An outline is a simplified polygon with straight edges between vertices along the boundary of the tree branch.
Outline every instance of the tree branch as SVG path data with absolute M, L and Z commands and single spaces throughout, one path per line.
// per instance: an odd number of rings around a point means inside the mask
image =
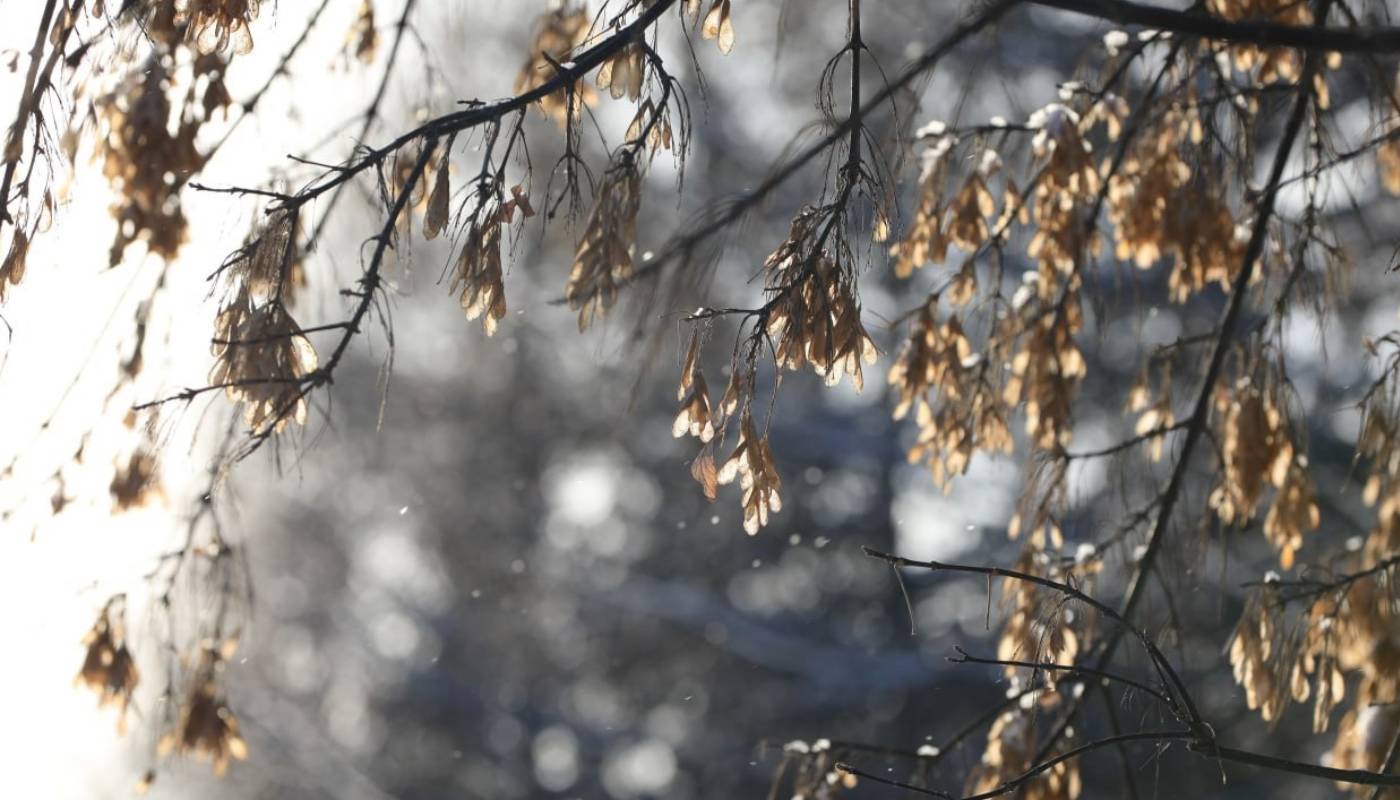
M 1095 750 L 1124 743 L 1138 741 L 1184 741 L 1190 739 L 1191 733 L 1184 731 L 1167 731 L 1163 732 L 1142 732 L 1104 738 L 1069 750 L 1039 763 L 1021 775 L 989 791 L 957 798 L 949 793 L 925 788 L 868 773 L 845 763 L 835 764 L 836 769 L 882 784 L 894 786 L 929 796 L 944 798 L 948 800 L 985 800 L 1015 791 L 1032 779 L 1058 764 Z
M 1037 670 L 1061 672 L 1081 676 L 1093 676 L 1120 683 L 1143 692 L 1171 707 L 1173 703 L 1172 699 L 1157 689 L 1139 681 L 1107 671 L 1085 666 L 1047 662 L 977 657 L 968 653 L 960 647 L 954 647 L 959 656 L 947 658 L 949 662 L 961 664 L 965 663 L 1016 667 Z
M 654 276 L 665 265 L 674 260 L 687 258 L 700 243 L 737 221 L 764 201 L 770 193 L 798 172 L 809 162 L 847 137 L 860 126 L 861 120 L 875 112 L 895 95 L 937 64 L 950 52 L 969 38 L 997 21 L 1024 0 L 998 0 L 982 10 L 978 15 L 951 32 L 916 60 L 892 81 L 887 81 L 881 89 L 816 142 L 804 149 L 770 174 L 757 186 L 702 223 L 676 238 L 644 265 L 634 271 L 631 277 L 618 283 L 620 287 Z M 553 302 L 561 305 L 567 301 L 561 299 Z
M 47 0 L 36 34 L 34 44 L 29 54 L 30 60 L 16 118 L 5 139 L 0 142 L 0 150 L 8 151 L 12 142 L 17 154 L 22 148 L 23 139 L 32 106 L 38 102 L 39 93 L 34 92 L 45 40 L 49 32 L 56 0 Z M 0 229 L 7 220 L 13 221 L 8 209 L 9 194 L 19 159 L 17 155 L 15 159 L 6 161 L 3 177 L 0 181 Z
M 897 566 L 919 567 L 933 571 L 952 571 L 1008 578 L 1048 588 L 1090 606 L 1117 623 L 1116 631 L 1120 634 L 1124 631 L 1132 632 L 1142 643 L 1149 659 L 1175 690 L 1175 696 L 1152 692 L 1167 704 L 1172 711 L 1180 717 L 1177 699 L 1186 708 L 1182 721 L 1194 725 L 1201 724 L 1202 718 L 1183 682 L 1168 660 L 1146 632 L 1134 628 L 1124 616 L 1105 603 L 1071 585 L 1033 574 L 1008 569 L 933 561 L 919 561 L 882 552 L 868 546 L 862 546 L 866 555 Z M 1091 674 L 1106 675 L 1106 663 L 1101 662 L 1089 670 Z
M 1334 768 L 1270 756 L 1216 745 L 1208 741 L 1192 741 L 1187 748 L 1210 757 L 1256 766 L 1276 771 L 1284 772 L 1344 783 L 1381 787 L 1400 786 L 1400 775 L 1381 774 L 1363 770 Z
M 1322 26 L 1300 27 L 1261 21 L 1229 21 L 1198 12 L 1172 10 L 1125 0 L 1027 0 L 1031 3 L 1122 24 L 1162 30 L 1182 35 L 1239 44 L 1249 44 L 1266 47 L 1294 47 L 1315 53 L 1338 52 L 1359 52 L 1383 54 L 1400 52 L 1400 27 L 1378 27 L 1363 29 L 1341 29 Z
M 322 176 L 321 181 L 283 199 L 283 207 L 300 207 L 328 192 L 333 191 L 364 171 L 381 163 L 390 155 L 416 139 L 449 135 L 500 119 L 510 113 L 523 109 L 557 91 L 565 88 L 600 66 L 661 17 L 678 0 L 658 0 L 634 20 L 563 65 L 567 68 L 534 89 L 496 102 L 482 104 L 435 118 L 398 136 L 383 146 L 369 149 L 361 156 Z M 321 226 L 328 215 L 323 211 Z
M 1400 759 L 1400 725 L 1397 725 L 1397 730 L 1393 736 L 1380 771 L 1383 773 L 1389 773 L 1394 769 Z M 1378 785 L 1371 795 L 1369 800 L 1380 800 L 1384 790 Z

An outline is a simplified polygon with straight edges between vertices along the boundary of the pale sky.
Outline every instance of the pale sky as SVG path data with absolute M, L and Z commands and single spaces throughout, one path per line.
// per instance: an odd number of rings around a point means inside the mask
M 0 326 L 0 349 L 6 356 L 0 379 L 6 422 L 0 426 L 0 463 L 20 453 L 13 478 L 0 484 L 0 509 L 18 509 L 0 529 L 0 635 L 7 657 L 0 661 L 0 759 L 5 765 L 3 796 L 62 800 L 128 796 L 151 758 L 156 730 L 141 719 L 156 714 L 149 691 L 138 691 L 126 737 L 117 737 L 114 710 L 97 710 L 95 694 L 72 685 L 85 653 L 80 642 L 108 597 L 117 592 L 133 593 L 128 622 L 135 648 L 152 642 L 151 618 L 143 613 L 140 593 L 158 554 L 170 549 L 191 484 L 204 470 L 204 458 L 188 453 L 188 431 L 205 405 L 196 405 L 163 453 L 168 504 L 113 515 L 107 488 L 116 458 L 129 452 L 138 435 L 117 425 L 126 407 L 170 388 L 202 384 L 208 365 L 207 337 L 189 336 L 189 330 L 207 330 L 214 312 L 204 278 L 245 235 L 252 207 L 224 196 L 184 194 L 194 236 L 187 245 L 154 314 L 147 355 L 169 354 L 169 361 L 149 361 L 143 381 L 114 398 L 79 467 L 63 468 L 71 504 L 57 518 L 47 519 L 56 484 L 49 476 L 71 457 L 83 432 L 98 422 L 103 400 L 115 377 L 121 343 L 129 342 L 136 304 L 149 295 L 162 266 L 133 246 L 121 267 L 106 269 L 113 230 L 105 181 L 85 147 L 74 192 L 51 229 L 34 240 L 23 284 L 12 289 L 0 313 L 13 331 L 12 341 Z M 314 87 L 322 74 L 336 80 L 334 92 L 306 92 L 296 100 L 303 117 L 325 127 L 351 116 L 363 105 L 364 80 L 327 71 L 329 58 L 339 47 L 355 4 L 337 3 L 298 63 Z M 286 124 L 287 92 L 274 90 L 265 102 L 282 110 L 266 124 L 246 123 L 202 177 L 214 185 L 254 180 L 265 174 L 267 161 L 289 151 L 300 126 Z M 270 5 L 258 29 L 256 51 L 240 61 L 228 84 L 235 99 L 245 96 L 266 77 L 271 63 L 298 32 L 302 11 L 286 3 L 275 19 Z M 42 3 L 0 0 L 0 65 L 8 61 L 6 49 L 28 51 Z M 0 71 L 0 117 L 8 128 L 17 105 L 27 62 L 22 58 L 15 73 Z M 156 662 L 137 653 L 146 690 L 157 688 Z M 206 431 L 219 432 L 218 414 L 209 414 Z M 48 432 L 40 427 L 56 406 L 60 410 Z M 184 333 L 161 343 L 172 325 Z M 224 399 L 214 398 L 215 412 L 227 410 Z

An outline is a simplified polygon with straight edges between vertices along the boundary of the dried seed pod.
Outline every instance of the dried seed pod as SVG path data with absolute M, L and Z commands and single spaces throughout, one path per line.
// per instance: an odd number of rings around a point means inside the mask
M 726 55 L 732 51 L 735 40 L 735 34 L 731 16 L 731 0 L 713 0 L 710 10 L 703 21 L 702 30 L 702 37 L 707 40 L 715 40 L 720 52 Z
M 725 486 L 738 478 L 742 491 L 741 503 L 744 514 L 744 529 L 750 535 L 756 535 L 761 528 L 767 524 L 770 512 L 780 512 L 782 507 L 780 495 L 781 481 L 766 437 L 758 437 L 751 414 L 746 409 L 741 418 L 739 443 L 718 472 L 717 483 Z
M 450 290 L 459 294 L 460 304 L 468 320 L 482 319 L 483 328 L 488 336 L 493 335 L 500 320 L 504 318 L 507 310 L 503 281 L 501 254 L 501 229 L 504 225 L 492 215 L 486 221 L 474 221 L 463 237 L 463 246 L 454 270 Z
M 633 269 L 633 253 L 636 235 L 636 220 L 640 207 L 641 181 L 637 166 L 630 158 L 624 157 L 611 166 L 604 178 L 576 251 L 565 294 L 570 307 L 579 311 L 579 330 L 584 331 L 592 321 L 603 316 L 616 302 L 619 284 L 631 277 Z
M 533 40 L 528 56 L 515 81 L 515 93 L 519 95 L 539 88 L 555 76 L 555 63 L 567 62 L 569 53 L 587 39 L 590 26 L 590 17 L 587 8 L 563 6 L 547 12 L 537 21 Z M 569 112 L 569 89 L 562 88 L 540 99 L 539 106 L 543 114 L 563 124 Z M 581 114 L 583 105 L 592 105 L 596 100 L 596 93 L 585 84 L 579 83 L 575 89 L 572 112 L 576 120 Z
M 319 367 L 315 350 L 280 301 L 272 301 L 256 306 L 244 286 L 221 311 L 216 321 L 216 336 L 212 350 L 216 358 L 209 377 L 210 385 L 223 387 L 230 401 L 244 403 L 244 421 L 255 434 L 282 431 L 289 422 L 304 423 L 307 415 L 306 380 Z
M 196 43 L 200 53 L 212 53 L 222 51 L 232 46 L 235 52 L 240 55 L 249 53 L 253 46 L 249 25 L 257 17 L 262 0 L 175 0 L 177 24 L 187 24 L 189 39 Z
M 125 596 L 117 595 L 105 604 L 92 628 L 81 641 L 87 648 L 82 667 L 74 680 L 75 685 L 81 684 L 97 693 L 99 707 L 114 705 L 118 707 L 118 732 L 124 732 L 126 724 L 126 713 L 140 678 L 131 653 L 126 645 L 124 624 Z
M 423 224 L 423 234 L 425 239 L 431 240 L 436 238 L 449 224 L 451 188 L 449 174 L 451 169 L 445 159 L 437 172 L 427 203 Z
M 29 238 L 22 229 L 15 228 L 10 248 L 3 262 L 0 262 L 0 303 L 5 300 L 9 287 L 17 285 L 22 281 L 25 273 L 29 247 Z
M 192 686 L 181 707 L 179 719 L 174 730 L 164 735 L 157 745 L 157 753 L 163 755 L 173 751 L 212 762 L 214 774 L 221 776 L 226 772 L 231 760 L 246 760 L 248 756 L 247 744 L 241 736 L 238 721 L 218 689 L 217 678 L 222 662 L 222 653 L 206 646 Z

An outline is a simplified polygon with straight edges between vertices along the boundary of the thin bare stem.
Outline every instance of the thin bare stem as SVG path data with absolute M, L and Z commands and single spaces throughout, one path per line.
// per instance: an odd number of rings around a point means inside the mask
M 1397 764 L 1400 763 L 1400 725 L 1398 725 L 1395 733 L 1393 736 L 1380 771 L 1385 774 L 1393 771 Z M 1369 800 L 1381 800 L 1384 789 L 1378 785 L 1371 795 Z
M 1069 674 L 1081 676 L 1096 676 L 1108 681 L 1116 682 L 1143 692 L 1171 708 L 1173 700 L 1156 688 L 1136 680 L 1115 673 L 1086 666 L 1048 662 L 978 657 L 968 653 L 960 647 L 954 647 L 959 656 L 947 658 L 949 662 L 961 664 L 965 663 L 1015 667 L 1043 671 L 1063 672 Z
M 38 102 L 39 94 L 35 88 L 45 41 L 48 36 L 57 0 L 47 0 L 41 16 L 33 46 L 29 53 L 29 64 L 15 120 L 8 133 L 8 140 L 16 150 L 22 147 L 23 139 L 33 107 Z M 8 209 L 9 195 L 19 159 L 15 158 L 6 162 L 3 178 L 0 178 L 0 230 L 6 221 L 13 221 Z
M 928 796 L 944 798 L 948 800 L 987 800 L 1015 791 L 1034 778 L 1061 763 L 1102 748 L 1135 741 L 1185 741 L 1192 735 L 1184 731 L 1165 731 L 1161 732 L 1141 732 L 1106 738 L 1082 745 L 1043 761 L 1021 775 L 985 792 L 961 797 L 945 792 L 917 786 L 866 772 L 846 763 L 837 763 L 836 769 L 871 781 L 904 789 Z

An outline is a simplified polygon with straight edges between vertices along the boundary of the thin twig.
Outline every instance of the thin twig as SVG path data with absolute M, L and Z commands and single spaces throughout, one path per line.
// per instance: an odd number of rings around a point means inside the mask
M 408 25 L 409 18 L 418 0 L 404 0 L 404 4 L 395 28 L 395 33 L 379 84 L 369 105 L 363 113 L 359 134 L 354 139 L 356 148 L 361 146 L 379 115 L 380 108 L 392 79 L 400 50 Z M 308 239 L 306 245 L 308 251 L 314 250 L 316 244 L 342 193 L 346 182 L 341 182 L 334 189 Z
M 1171 425 L 1157 427 L 1151 430 L 1115 444 L 1098 450 L 1070 452 L 1066 453 L 1064 457 L 1068 460 L 1073 460 L 1097 458 L 1115 454 L 1173 432 L 1181 430 L 1188 426 L 1190 420 L 1177 422 Z
M 36 34 L 34 44 L 29 54 L 30 61 L 15 121 L 8 132 L 9 139 L 0 143 L 0 148 L 8 149 L 10 142 L 17 149 L 22 147 L 23 139 L 32 108 L 39 100 L 35 89 L 44 43 L 48 35 L 57 0 L 47 0 Z M 0 230 L 6 220 L 13 221 L 8 209 L 9 193 L 19 161 L 17 158 L 6 163 L 3 178 L 0 178 Z
M 1027 0 L 1034 4 L 1127 25 L 1134 25 L 1204 39 L 1269 47 L 1293 47 L 1305 50 L 1311 55 L 1324 55 L 1329 52 L 1361 52 L 1383 54 L 1400 52 L 1400 27 L 1375 27 L 1360 29 L 1329 28 L 1322 25 L 1306 27 L 1259 21 L 1238 22 L 1226 20 L 1197 11 L 1180 11 L 1123 0 Z M 1194 9 L 1203 9 L 1204 5 L 1195 5 Z
M 1392 771 L 1400 760 L 1400 725 L 1397 725 L 1397 729 L 1391 740 L 1387 753 L 1380 771 L 1383 773 L 1388 773 Z M 1369 800 L 1380 800 L 1384 789 L 1378 785 L 1371 795 Z
M 1183 705 L 1186 716 L 1183 720 L 1193 725 L 1202 724 L 1202 718 L 1183 682 L 1169 661 L 1146 632 L 1134 628 L 1124 616 L 1107 604 L 1066 583 L 1020 571 L 1001 568 L 933 561 L 919 561 L 882 552 L 868 546 L 862 546 L 866 555 L 902 566 L 925 568 L 931 571 L 952 571 L 1007 578 L 1048 588 L 1090 606 L 1118 624 L 1116 630 L 1132 632 L 1142 643 L 1150 660 L 1175 691 L 1171 695 L 1158 695 L 1176 713 L 1178 700 Z M 1106 673 L 1106 664 L 1101 663 L 1090 669 L 1099 674 Z
M 1120 741 L 1116 748 L 1121 768 L 1123 772 L 1123 780 L 1129 800 L 1137 800 L 1138 792 L 1125 746 Z M 1104 684 L 1099 684 L 1098 689 L 1103 700 L 1110 727 L 1110 733 L 1115 736 L 1121 736 L 1122 732 L 1112 694 L 1108 686 Z
M 978 657 L 970 654 L 960 647 L 954 647 L 959 656 L 946 659 L 951 663 L 965 663 L 1004 666 L 1059 672 L 1082 676 L 1093 676 L 1123 684 L 1150 695 L 1170 708 L 1172 704 L 1172 699 L 1157 689 L 1139 681 L 1115 673 L 1086 666 L 1048 662 Z
M 1097 740 L 1066 751 L 1054 757 L 1039 763 L 1024 773 L 988 791 L 959 798 L 946 792 L 921 787 L 869 773 L 845 763 L 835 764 L 837 770 L 879 783 L 909 790 L 928 796 L 940 797 L 946 800 L 985 800 L 1015 791 L 1035 777 L 1049 770 L 1058 764 L 1095 750 L 1123 743 L 1138 741 L 1185 741 L 1192 735 L 1185 731 L 1164 731 L 1160 732 L 1140 732 Z

